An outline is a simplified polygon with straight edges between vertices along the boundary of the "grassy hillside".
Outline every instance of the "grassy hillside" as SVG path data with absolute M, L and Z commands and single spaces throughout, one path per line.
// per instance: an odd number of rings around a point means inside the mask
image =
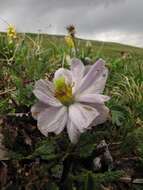
M 112 98 L 107 104 L 110 110 L 110 116 L 107 122 L 101 125 L 94 127 L 87 132 L 82 134 L 77 145 L 73 146 L 69 141 L 66 131 L 57 136 L 50 134 L 47 138 L 42 135 L 37 128 L 37 122 L 31 117 L 30 110 L 31 106 L 37 101 L 32 92 L 35 82 L 39 79 L 44 78 L 52 80 L 54 72 L 61 67 L 69 68 L 67 57 L 68 54 L 72 58 L 73 54 L 66 44 L 63 36 L 40 35 L 30 34 L 20 34 L 10 45 L 6 36 L 3 32 L 0 36 L 0 122 L 1 132 L 3 136 L 3 147 L 5 145 L 6 157 L 2 157 L 9 160 L 0 162 L 1 172 L 5 178 L 0 177 L 0 187 L 5 190 L 15 189 L 38 190 L 48 190 L 103 190 L 107 189 L 118 190 L 142 190 L 143 166 L 143 49 L 114 43 L 92 41 L 88 42 L 85 40 L 76 39 L 77 48 L 77 52 L 76 56 L 86 64 L 91 64 L 100 57 L 104 59 L 109 70 L 109 75 L 104 93 Z M 97 157 L 102 159 L 101 167 L 95 168 L 94 162 Z M 99 149 L 98 145 L 103 143 L 104 141 L 106 145 Z M 112 156 L 113 160 L 108 158 Z
M 83 48 L 85 47 L 87 42 L 90 42 L 92 47 L 93 53 L 95 54 L 100 53 L 101 55 L 108 56 L 120 56 L 120 54 L 123 50 L 124 51 L 131 53 L 135 53 L 141 55 L 142 55 L 143 51 L 143 48 L 133 47 L 134 46 L 124 45 L 119 43 L 109 42 L 104 42 L 92 40 L 86 40 L 78 38 L 77 37 L 77 42 L 79 45 L 79 47 Z M 64 36 L 60 36 L 52 35 L 43 34 L 39 36 L 42 36 L 44 42 L 45 48 L 48 44 L 48 41 L 53 41 L 56 45 L 60 45 L 61 47 L 62 43 L 64 47 L 65 43 Z M 34 34 L 29 34 L 31 38 L 36 38 L 36 35 Z

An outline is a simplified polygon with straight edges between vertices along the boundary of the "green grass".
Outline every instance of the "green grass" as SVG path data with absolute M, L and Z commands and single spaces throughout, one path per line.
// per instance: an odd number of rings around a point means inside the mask
M 62 66 L 68 67 L 66 60 L 66 55 L 70 55 L 71 53 L 65 43 L 63 36 L 40 35 L 30 34 L 19 34 L 17 41 L 10 46 L 4 33 L 2 33 L 0 39 L 0 65 L 2 69 L 0 71 L 0 91 L 1 95 L 0 104 L 0 114 L 15 112 L 17 107 L 24 106 L 30 107 L 34 103 L 35 99 L 32 94 L 32 89 L 35 81 L 41 78 L 52 78 L 54 71 Z M 109 75 L 105 91 L 111 98 L 109 105 L 111 111 L 117 107 L 117 111 L 123 110 L 128 113 L 131 122 L 133 119 L 133 125 L 135 125 L 137 119 L 142 120 L 143 88 L 143 74 L 142 76 L 143 68 L 143 49 L 114 43 L 104 43 L 95 41 L 91 41 L 91 45 L 87 47 L 87 41 L 78 39 L 76 41 L 78 48 L 77 57 L 83 60 L 87 57 L 94 61 L 100 58 L 104 58 L 109 69 Z M 125 59 L 122 58 L 121 53 L 123 51 L 128 52 L 128 57 Z
M 66 55 L 70 55 L 71 53 L 65 43 L 63 36 L 40 35 L 30 34 L 19 34 L 17 41 L 10 46 L 4 33 L 2 33 L 0 39 L 0 64 L 2 69 L 0 71 L 0 91 L 1 95 L 0 106 L 0 114 L 15 112 L 17 107 L 24 106 L 30 107 L 34 103 L 35 99 L 32 94 L 32 89 L 35 81 L 41 78 L 52 78 L 54 71 L 62 66 L 68 67 L 66 60 Z M 109 69 L 109 75 L 105 91 L 111 98 L 109 105 L 111 111 L 117 108 L 117 111 L 124 110 L 127 115 L 121 118 L 129 116 L 129 121 L 133 121 L 132 125 L 136 125 L 136 118 L 142 120 L 143 88 L 143 74 L 142 76 L 143 68 L 143 49 L 115 43 L 105 43 L 94 41 L 90 41 L 91 45 L 87 47 L 87 41 L 78 39 L 77 40 L 78 51 L 77 56 L 84 61 L 85 57 L 89 57 L 93 62 L 99 58 L 104 58 Z M 121 54 L 122 50 L 128 53 L 128 57 L 125 59 L 122 58 Z

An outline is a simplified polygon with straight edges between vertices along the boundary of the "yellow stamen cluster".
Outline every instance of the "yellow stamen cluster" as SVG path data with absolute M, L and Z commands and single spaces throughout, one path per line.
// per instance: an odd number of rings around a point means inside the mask
M 60 99 L 60 101 L 63 105 L 67 106 L 71 105 L 74 101 L 74 98 L 72 94 L 72 85 L 66 83 L 65 79 L 63 78 L 65 77 L 62 77 L 54 81 L 55 87 L 55 96 L 59 101 Z

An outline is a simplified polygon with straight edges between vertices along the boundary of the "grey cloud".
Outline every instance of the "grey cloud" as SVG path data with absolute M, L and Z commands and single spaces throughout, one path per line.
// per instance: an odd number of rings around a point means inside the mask
M 40 0 L 42 1 L 36 0 L 4 0 L 6 1 L 0 0 L 0 17 L 6 20 L 10 23 L 14 23 L 19 31 L 32 32 L 36 32 L 39 28 L 44 32 L 63 34 L 65 33 L 65 26 L 72 23 L 76 25 L 78 31 L 77 35 L 82 37 L 86 37 L 92 39 L 96 39 L 102 33 L 105 37 L 107 33 L 107 40 L 109 40 L 109 36 L 114 34 L 113 39 L 117 39 L 117 41 L 122 42 L 126 41 L 126 43 L 134 44 L 143 46 L 143 41 L 138 41 L 143 32 L 142 18 L 143 18 L 143 0 L 75 0 Z M 5 24 L 0 21 L 0 25 L 4 28 L 6 27 Z M 118 40 L 116 35 L 120 35 L 120 39 L 119 37 Z

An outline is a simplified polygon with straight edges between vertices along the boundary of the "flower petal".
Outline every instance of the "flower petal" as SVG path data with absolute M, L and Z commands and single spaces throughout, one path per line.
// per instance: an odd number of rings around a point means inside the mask
M 40 80 L 38 81 L 37 81 L 35 85 L 35 90 L 34 88 L 33 92 L 38 99 L 42 102 L 48 105 L 54 106 L 57 107 L 61 106 L 61 104 L 59 100 L 54 97 L 54 89 L 53 85 L 50 81 L 46 80 Z
M 54 78 L 54 80 L 60 79 L 58 78 L 64 77 L 66 82 L 66 83 L 71 84 L 72 84 L 72 75 L 70 70 L 62 68 L 58 69 L 55 73 Z
M 105 69 L 105 65 L 104 67 L 105 62 L 101 59 L 100 59 L 93 65 L 92 65 L 88 72 L 83 78 L 80 83 L 80 86 L 77 92 L 75 93 L 80 93 L 88 89 L 92 84 L 96 84 L 96 81 L 101 75 Z
M 67 125 L 67 131 L 70 141 L 74 144 L 76 144 L 79 138 L 80 134 L 80 133 L 77 128 L 75 124 L 69 119 Z
M 37 120 L 37 118 L 40 113 L 41 112 L 48 108 L 48 105 L 45 104 L 41 102 L 37 102 L 36 104 L 31 107 L 31 111 L 33 118 Z
M 109 110 L 106 106 L 101 104 L 102 105 L 95 105 L 96 109 L 98 110 L 99 114 L 95 119 L 92 124 L 93 125 L 95 126 L 103 123 L 108 119 L 109 115 Z
M 77 82 L 81 80 L 84 75 L 85 68 L 82 62 L 80 62 L 82 61 L 76 58 L 73 58 L 71 62 L 71 69 L 72 75 L 74 82 Z
M 77 58 L 73 58 L 71 62 L 71 68 L 72 78 L 74 83 L 73 88 L 73 92 L 74 94 L 77 90 L 79 86 L 79 84 L 83 77 L 85 72 L 85 67 L 82 62 L 78 59 Z
M 88 73 L 92 65 L 86 65 L 85 68 L 84 76 Z
M 78 103 L 74 103 L 76 104 L 72 104 L 69 108 L 69 117 L 71 120 L 75 125 L 80 132 L 80 133 L 84 132 L 93 121 L 99 114 L 96 109 L 90 106 Z
M 46 111 L 41 112 L 38 116 L 38 127 L 42 134 L 46 136 L 47 136 L 49 132 L 53 132 L 53 133 L 57 134 L 61 133 L 61 130 L 62 132 L 66 124 L 67 120 L 67 108 L 65 107 L 58 108 L 54 107 L 50 107 L 46 109 L 44 110 Z
M 102 104 L 110 99 L 110 97 L 105 95 L 97 94 L 82 94 L 76 97 L 76 101 L 80 102 L 95 103 Z
M 86 93 L 103 93 L 103 91 L 105 87 L 106 82 L 108 75 L 108 69 L 106 68 L 104 68 L 102 72 L 98 78 L 96 80 L 91 86 L 88 86 L 90 87 L 86 89 Z

